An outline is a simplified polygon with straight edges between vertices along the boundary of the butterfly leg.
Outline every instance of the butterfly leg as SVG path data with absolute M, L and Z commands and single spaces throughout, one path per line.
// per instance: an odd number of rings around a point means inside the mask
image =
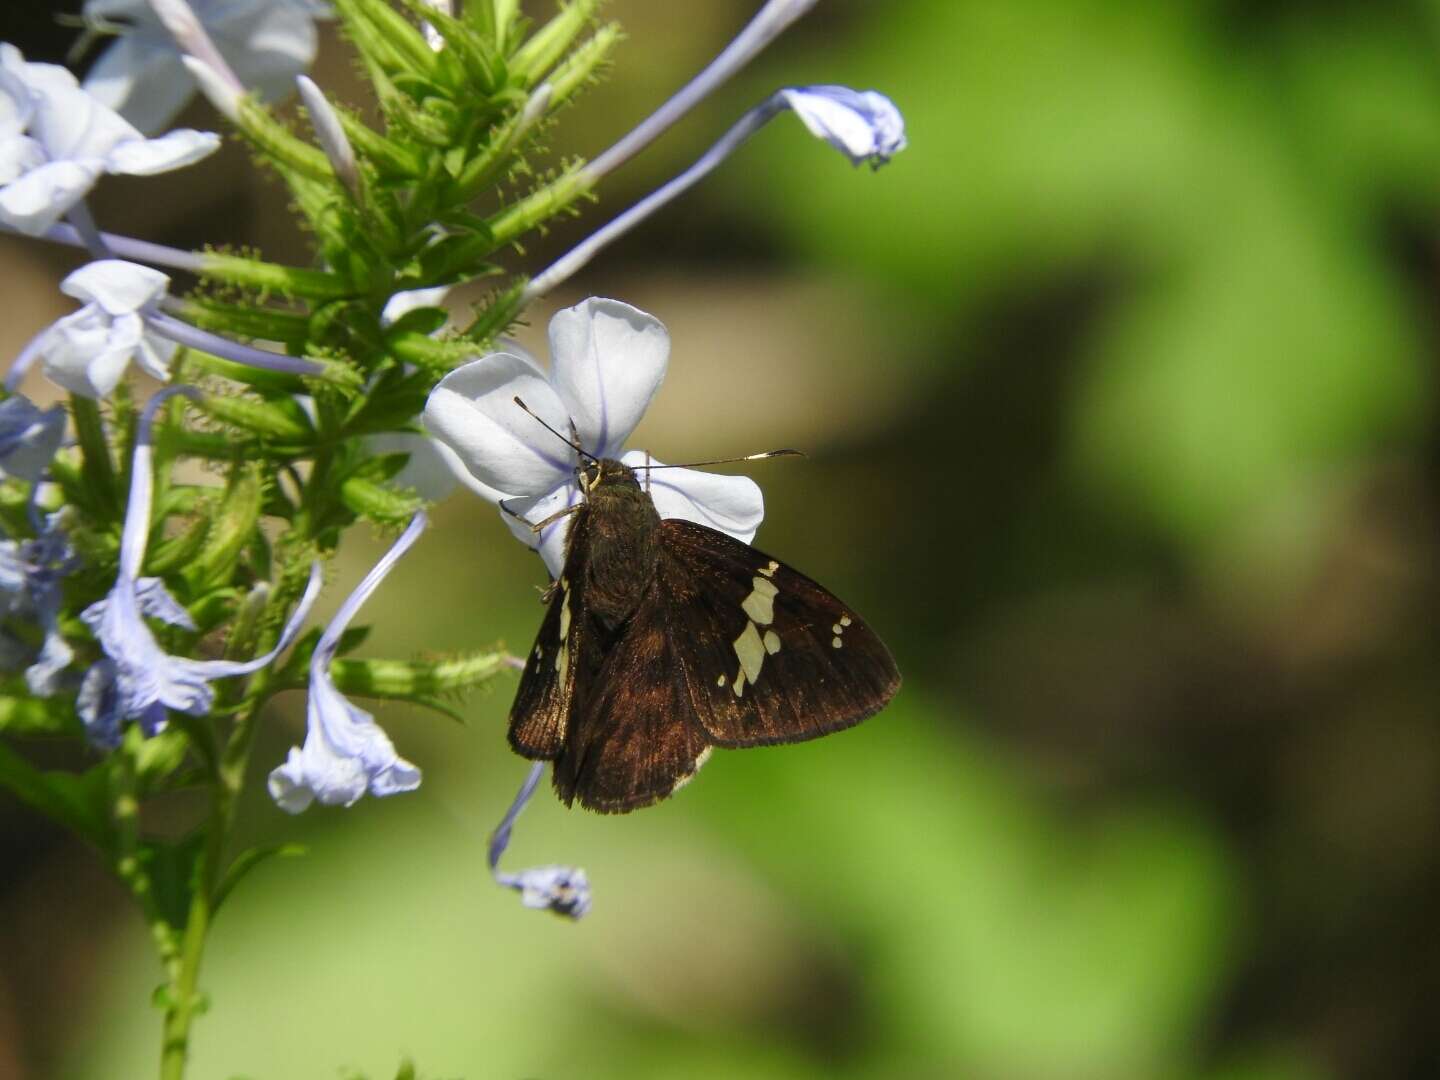
M 579 503 L 569 506 L 549 516 L 538 523 L 532 523 L 522 516 L 509 508 L 503 499 L 498 504 L 502 511 L 524 524 L 533 533 L 537 534 L 549 525 L 570 515 L 581 509 L 585 504 Z

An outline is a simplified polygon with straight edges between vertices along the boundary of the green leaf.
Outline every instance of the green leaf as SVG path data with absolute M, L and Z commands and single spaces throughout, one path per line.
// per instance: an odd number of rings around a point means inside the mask
M 409 520 L 423 505 L 423 501 L 411 496 L 400 493 L 379 483 L 352 475 L 340 485 L 341 501 L 355 514 L 382 524 L 398 524 Z
M 161 732 L 140 741 L 134 749 L 134 766 L 138 791 L 141 796 L 163 789 L 163 781 L 170 776 L 183 764 L 189 749 L 189 740 L 178 727 L 172 726 Z
M 243 852 L 230 864 L 215 891 L 212 901 L 212 911 L 217 913 L 238 882 L 259 864 L 273 857 L 299 857 L 307 854 L 307 848 L 302 843 L 280 842 L 249 849 Z

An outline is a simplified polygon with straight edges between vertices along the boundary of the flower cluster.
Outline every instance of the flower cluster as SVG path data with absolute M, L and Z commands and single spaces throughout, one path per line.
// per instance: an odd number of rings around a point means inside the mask
M 154 906 L 156 854 L 134 820 L 145 795 L 204 783 L 214 790 L 216 838 L 224 840 L 265 701 L 282 690 L 306 691 L 305 736 L 266 772 L 272 801 L 288 813 L 416 790 L 423 775 L 352 695 L 406 701 L 448 712 L 450 697 L 521 665 L 499 649 L 403 661 L 353 659 L 357 613 L 429 524 L 426 508 L 462 485 L 496 506 L 505 525 L 559 577 L 581 490 L 581 461 L 613 458 L 638 469 L 659 515 L 699 522 L 748 543 L 761 523 L 765 503 L 754 480 L 665 465 L 629 443 L 670 365 L 670 336 L 659 319 L 619 300 L 594 297 L 553 314 L 547 366 L 501 336 L 529 305 L 726 160 L 760 127 L 787 110 L 852 163 L 883 164 L 906 145 L 900 114 L 884 95 L 834 86 L 782 88 L 748 111 L 697 161 L 537 274 L 502 267 L 518 241 L 582 202 L 606 177 L 678 121 L 815 2 L 770 0 L 737 40 L 655 113 L 594 160 L 567 165 L 517 197 L 509 184 L 555 111 L 589 82 L 620 35 L 593 20 L 598 0 L 577 0 L 533 30 L 512 3 L 476 4 L 458 13 L 447 0 L 351 1 L 334 5 L 383 103 L 383 130 L 334 105 L 305 74 L 316 52 L 316 20 L 332 14 L 319 0 L 85 0 L 86 38 L 110 37 L 83 83 L 61 66 L 27 61 L 16 46 L 0 43 L 0 229 L 86 249 L 90 259 L 59 284 L 79 307 L 34 335 L 6 374 L 0 402 L 0 695 L 39 732 L 85 736 L 111 802 L 88 835 L 145 905 L 173 976 L 166 1033 L 188 1024 L 194 977 L 175 966 L 185 928 Z M 219 135 L 184 128 L 162 135 L 197 85 L 286 186 L 317 248 L 311 266 L 283 266 L 244 252 L 184 251 L 98 228 L 85 199 L 105 175 L 149 176 L 196 163 L 218 149 Z M 562 865 L 500 871 L 514 822 L 548 766 L 532 767 L 487 853 L 494 879 L 530 906 L 578 919 L 592 902 L 584 870 Z M 360 521 L 400 535 L 325 626 L 306 629 L 331 555 Z M 217 904 L 236 868 L 222 843 L 199 846 L 181 873 L 201 906 Z M 465 324 L 442 308 L 449 289 L 478 275 L 511 274 Z M 35 771 L 14 789 L 64 819 L 69 781 Z M 297 86 L 310 134 L 302 138 L 265 106 Z M 500 206 L 482 218 L 474 207 L 492 190 Z

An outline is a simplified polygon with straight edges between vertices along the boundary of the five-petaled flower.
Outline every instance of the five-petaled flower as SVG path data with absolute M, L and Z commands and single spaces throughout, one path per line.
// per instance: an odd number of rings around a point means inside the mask
M 109 394 L 124 374 L 133 357 L 147 374 L 161 380 L 169 379 L 169 364 L 178 346 L 147 328 L 145 317 L 167 292 L 170 278 L 159 271 L 126 261 L 110 259 L 92 262 L 68 275 L 60 285 L 63 292 L 85 302 L 80 310 L 58 320 L 38 343 L 46 374 L 61 387 L 87 397 L 100 398 Z
M 0 539 L 0 616 L 18 616 L 41 628 L 44 638 L 37 656 L 21 645 L 10 649 L 9 663 L 0 663 L 0 670 L 12 670 L 27 660 L 26 679 L 29 690 L 38 697 L 48 697 L 63 689 L 64 673 L 73 660 L 73 652 L 60 630 L 59 620 L 63 597 L 63 581 L 78 565 L 63 524 L 69 514 L 64 510 L 41 517 L 32 505 L 31 516 L 37 536 L 27 540 Z
M 859 91 L 835 84 L 784 89 L 780 95 L 811 132 L 845 154 L 855 166 L 868 161 L 875 169 L 906 147 L 903 117 L 892 101 L 877 91 Z
M 90 741 L 103 749 L 117 746 L 125 720 L 137 720 L 148 736 L 164 728 L 167 709 L 204 717 L 215 700 L 210 680 L 250 674 L 267 666 L 293 641 L 320 590 L 322 565 L 313 563 L 307 588 L 272 650 L 250 661 L 198 660 L 167 654 L 145 622 L 145 616 L 192 631 L 195 626 L 188 612 L 173 598 L 160 579 L 140 577 L 149 532 L 153 489 L 151 430 L 157 408 L 176 393 L 191 393 L 188 388 L 169 388 L 156 394 L 147 404 L 137 429 L 129 500 L 123 527 L 117 580 L 108 595 L 80 613 L 106 655 L 91 667 L 83 680 L 76 706 Z
M 301 813 L 316 799 L 324 805 L 351 806 L 368 792 L 378 797 L 414 790 L 421 782 L 421 770 L 398 755 L 390 739 L 369 713 L 350 702 L 335 686 L 329 669 L 350 621 L 428 524 L 424 512 L 415 515 L 404 532 L 346 600 L 321 636 L 311 657 L 307 709 L 307 734 L 302 748 L 292 747 L 285 762 L 271 771 L 267 786 L 274 801 L 289 813 Z
M 26 62 L 15 46 L 0 42 L 0 223 L 33 236 L 43 233 L 81 201 L 103 173 L 153 175 L 193 163 L 215 151 L 221 143 L 217 134 L 181 129 L 151 140 L 80 87 L 72 74 L 57 65 Z
M 663 380 L 668 362 L 669 336 L 663 325 L 652 316 L 617 300 L 592 298 L 554 315 L 549 328 L 552 368 L 548 374 L 518 348 L 492 353 L 446 374 L 429 397 L 422 417 L 427 430 L 456 453 L 470 474 L 471 487 L 502 506 L 506 521 L 521 540 L 538 549 L 553 577 L 561 575 L 570 516 L 555 519 L 536 535 L 527 523 L 538 524 L 581 501 L 575 449 L 539 423 L 573 435 L 587 455 L 618 459 L 631 467 L 660 464 L 644 452 L 622 449 Z M 646 473 L 650 492 L 660 516 L 696 521 L 749 542 L 763 518 L 763 498 L 753 480 L 679 468 Z M 534 417 L 515 404 L 520 397 Z

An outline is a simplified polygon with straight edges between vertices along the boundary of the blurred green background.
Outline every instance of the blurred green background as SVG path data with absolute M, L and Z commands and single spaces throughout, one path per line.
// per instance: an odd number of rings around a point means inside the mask
M 803 746 L 720 755 L 672 802 L 619 819 L 567 812 L 546 794 L 522 818 L 508 865 L 578 861 L 591 874 L 596 907 L 578 926 L 529 911 L 487 881 L 483 844 L 526 769 L 504 744 L 508 681 L 466 704 L 467 726 L 393 705 L 375 711 L 402 752 L 426 770 L 418 794 L 286 818 L 261 793 L 261 777 L 301 735 L 300 695 L 276 710 L 258 753 L 250 838 L 300 837 L 311 853 L 255 873 L 218 923 L 203 980 L 214 1005 L 196 1031 L 194 1077 L 388 1077 L 406 1054 L 430 1077 L 927 1077 L 1266 1080 L 1440 1074 L 1435 1002 L 1440 988 L 1440 699 L 1435 389 L 1440 318 L 1440 2 L 1308 0 L 826 0 L 755 66 L 604 187 L 600 204 L 514 262 L 534 269 L 694 157 L 740 112 L 781 83 L 840 82 L 885 90 L 906 113 L 911 148 L 878 174 L 851 169 L 783 116 L 707 183 L 605 255 L 531 316 L 523 338 L 541 352 L 549 313 L 590 294 L 614 295 L 661 317 L 674 339 L 670 375 L 635 442 L 671 462 L 798 444 L 810 458 L 754 467 L 769 507 L 757 544 L 833 587 L 887 637 L 907 678 L 896 704 L 858 729 Z M 147 1075 L 158 1053 L 157 974 L 141 922 L 80 848 L 10 802 L 0 803 L 8 868 L 0 893 L 0 1075 L 70 1078 Z M 367 611 L 370 655 L 412 656 L 533 638 L 543 572 L 485 505 L 459 493 Z M 614 0 L 606 11 L 628 29 L 612 78 L 563 116 L 558 153 L 595 154 L 714 55 L 756 7 L 737 0 Z M 108 181 L 94 207 L 104 226 L 173 243 L 251 242 L 282 261 L 304 258 L 282 196 L 234 144 L 155 199 L 156 182 Z M 9 353 L 66 306 L 53 288 L 74 255 L 4 240 Z M 342 100 L 360 100 L 346 52 L 330 32 L 315 77 Z M 343 554 L 330 608 L 384 546 L 360 529 Z M 174 829 L 193 808 L 157 807 L 153 826 Z

